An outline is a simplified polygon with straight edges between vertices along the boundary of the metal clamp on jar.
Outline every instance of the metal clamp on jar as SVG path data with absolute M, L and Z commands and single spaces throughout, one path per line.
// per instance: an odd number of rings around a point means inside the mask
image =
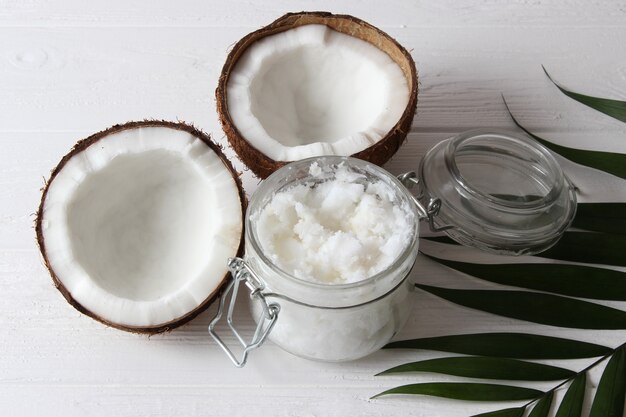
M 517 255 L 538 253 L 554 245 L 574 218 L 576 204 L 575 191 L 550 151 L 531 138 L 502 131 L 474 130 L 440 142 L 423 157 L 417 174 L 412 171 L 397 177 L 370 163 L 349 157 L 323 156 L 291 163 L 277 171 L 262 183 L 252 198 L 246 215 L 245 259 L 235 258 L 228 261 L 233 279 L 222 296 L 217 314 L 209 326 L 209 332 L 238 368 L 245 364 L 249 352 L 258 347 L 268 338 L 286 351 L 305 358 L 327 361 L 348 361 L 368 355 L 388 343 L 404 324 L 412 308 L 414 283 L 410 273 L 418 253 L 419 220 L 426 220 L 432 232 L 443 232 L 461 244 L 500 254 Z M 340 164 L 365 175 L 370 181 L 384 181 L 393 188 L 395 203 L 411 207 L 414 219 L 410 242 L 394 262 L 385 270 L 359 282 L 331 285 L 302 280 L 281 270 L 261 250 L 254 219 L 276 192 L 311 180 L 308 169 L 313 163 L 332 168 Z M 241 281 L 250 289 L 251 310 L 258 327 L 248 343 L 235 328 L 232 317 Z M 215 328 L 226 308 L 228 302 L 226 322 L 244 350 L 239 360 L 217 334 Z M 416 195 L 411 194 L 409 188 L 416 188 Z

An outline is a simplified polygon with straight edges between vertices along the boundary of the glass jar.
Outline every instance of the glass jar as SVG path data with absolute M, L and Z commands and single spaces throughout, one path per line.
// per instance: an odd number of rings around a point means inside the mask
M 391 340 L 407 320 L 412 307 L 414 283 L 408 278 L 418 252 L 418 232 L 419 224 L 412 195 L 397 178 L 375 165 L 352 157 L 324 156 L 294 162 L 277 171 L 262 183 L 252 197 L 246 214 L 245 233 L 245 257 L 232 259 L 229 266 L 235 277 L 234 286 L 244 281 L 252 291 L 251 311 L 259 326 L 251 343 L 241 345 L 255 345 L 266 331 L 272 341 L 288 352 L 309 359 L 328 361 L 347 361 L 365 356 L 379 349 Z M 348 284 L 326 284 L 300 279 L 282 270 L 264 253 L 259 241 L 256 219 L 277 192 L 302 184 L 313 187 L 318 183 L 333 179 L 335 169 L 339 164 L 362 175 L 368 183 L 383 181 L 394 194 L 392 202 L 408 209 L 408 215 L 415 219 L 409 242 L 396 259 L 388 268 L 366 279 Z M 313 162 L 326 174 L 322 176 L 309 174 Z M 245 358 L 237 361 L 231 353 L 231 357 L 240 367 L 245 362 Z
M 209 326 L 209 332 L 237 366 L 243 366 L 250 351 L 258 347 L 268 338 L 286 351 L 305 358 L 326 361 L 346 361 L 366 356 L 388 343 L 404 324 L 412 308 L 414 283 L 410 273 L 418 252 L 419 220 L 426 220 L 433 232 L 443 231 L 459 243 L 498 253 L 513 255 L 537 253 L 552 246 L 571 223 L 575 214 L 576 198 L 574 190 L 551 153 L 543 146 L 530 138 L 501 131 L 475 130 L 440 142 L 423 157 L 418 173 L 410 172 L 396 177 L 371 163 L 348 157 L 326 156 L 311 158 L 288 164 L 263 181 L 252 197 L 246 214 L 245 233 L 245 257 L 228 260 L 233 279 L 221 297 L 217 315 Z M 407 208 L 414 220 L 410 241 L 395 261 L 383 271 L 364 280 L 348 284 L 326 284 L 302 280 L 282 270 L 263 251 L 257 234 L 256 219 L 275 194 L 300 184 L 328 181 L 339 163 L 364 176 L 368 182 L 384 181 L 393 192 L 393 202 Z M 251 294 L 251 311 L 258 326 L 249 343 L 239 334 L 231 319 L 240 284 L 245 283 Z M 232 293 L 226 322 L 243 348 L 243 356 L 239 360 L 215 332 L 215 326 L 222 316 L 228 293 Z M 309 169 L 314 162 L 330 177 L 311 176 Z M 416 185 L 417 196 L 408 191 Z
M 440 207 L 433 221 L 435 228 L 439 229 L 447 227 L 446 234 L 459 243 L 495 253 L 510 255 L 531 255 L 544 251 L 556 243 L 573 220 L 576 210 L 576 200 L 575 189 L 565 176 L 560 166 L 550 151 L 538 142 L 528 137 L 500 130 L 478 129 L 462 133 L 439 143 L 429 150 L 422 160 L 419 170 L 418 195 L 423 204 L 438 200 Z

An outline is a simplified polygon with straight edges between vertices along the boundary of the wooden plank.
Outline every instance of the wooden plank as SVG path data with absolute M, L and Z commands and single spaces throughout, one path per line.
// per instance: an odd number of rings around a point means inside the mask
M 247 29 L 195 28 L 117 28 L 113 40 L 110 29 L 98 28 L 5 28 L 0 30 L 0 38 L 12 40 L 0 44 L 0 54 L 7 58 L 0 61 L 0 131 L 47 130 L 94 131 L 129 119 L 158 118 L 188 120 L 221 137 L 214 104 L 214 89 L 229 46 L 246 33 Z M 543 74 L 540 65 L 544 64 L 564 84 L 582 91 L 617 98 L 626 98 L 626 47 L 621 40 L 626 37 L 626 28 L 525 28 L 446 28 L 444 37 L 439 28 L 420 28 L 392 33 L 402 44 L 411 49 L 420 73 L 421 87 L 415 129 L 457 131 L 484 126 L 512 126 L 499 95 L 504 92 L 518 115 L 531 126 L 571 132 L 613 129 L 622 137 L 626 129 L 623 124 L 584 107 L 559 93 Z M 602 144 L 610 147 L 613 141 L 607 138 Z M 580 113 L 585 116 L 585 124 L 578 122 Z M 603 49 L 598 49 L 597 40 L 603 39 Z M 615 51 L 607 55 L 604 50 Z
M 583 0 L 570 0 L 555 2 L 516 2 L 480 0 L 471 2 L 414 0 L 410 1 L 394 0 L 379 2 L 340 0 L 303 1 L 275 0 L 271 2 L 256 2 L 245 0 L 207 3 L 201 0 L 191 0 L 179 5 L 163 0 L 157 1 L 143 0 L 130 3 L 122 0 L 90 3 L 88 7 L 79 0 L 33 0 L 21 2 L 6 2 L 0 9 L 0 26 L 45 26 L 50 27 L 73 26 L 101 26 L 112 27 L 129 26 L 232 27 L 236 26 L 256 28 L 269 23 L 287 11 L 322 10 L 355 15 L 378 26 L 408 29 L 415 27 L 494 26 L 506 27 L 515 26 L 567 26 L 590 27 L 625 26 L 626 12 L 620 1 L 590 3 Z

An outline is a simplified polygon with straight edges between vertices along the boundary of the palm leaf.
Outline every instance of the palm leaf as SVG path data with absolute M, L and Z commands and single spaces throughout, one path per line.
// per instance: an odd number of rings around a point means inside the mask
M 626 234 L 626 203 L 579 203 L 577 206 L 577 212 L 572 224 L 572 226 L 587 230 L 601 232 L 617 234 Z
M 443 235 L 439 236 L 425 236 L 420 238 L 429 241 L 440 243 L 454 245 L 460 245 L 460 244 L 448 236 L 447 235 Z
M 626 101 L 615 100 L 585 95 L 567 89 L 563 87 L 554 80 L 543 66 L 542 67 L 545 73 L 552 83 L 563 93 L 569 97 L 585 105 L 623 122 L 626 122 Z
M 516 407 L 514 408 L 510 408 L 479 414 L 471 417 L 522 417 L 526 407 Z
M 586 232 L 578 232 L 570 231 L 564 233 L 562 237 L 556 245 L 537 255 L 542 257 L 561 260 L 579 262 L 611 265 L 620 266 L 626 266 L 626 235 L 619 235 L 606 233 Z
M 591 409 L 589 417 L 623 417 L 624 405 L 626 389 L 626 373 L 624 353 L 624 349 L 622 346 L 612 355 L 604 370 L 597 389 Z
M 419 284 L 415 284 L 418 288 L 457 304 L 467 307 L 502 316 L 548 325 L 572 328 L 599 329 L 626 329 L 626 312 L 616 309 L 580 300 L 548 294 L 524 291 L 492 290 L 469 290 L 449 289 Z
M 423 395 L 441 397 L 460 400 L 475 401 L 509 401 L 533 399 L 543 395 L 543 391 L 521 387 L 505 385 L 474 383 L 453 383 L 442 382 L 438 383 L 425 383 L 405 385 L 393 388 L 380 393 L 371 398 L 394 394 L 402 394 Z
M 551 248 L 536 255 L 545 258 L 568 261 L 619 266 L 626 266 L 626 235 L 604 233 L 567 231 L 562 236 L 560 240 Z M 434 242 L 459 245 L 457 242 L 446 236 L 423 237 L 423 239 Z
M 504 102 L 508 112 L 515 124 L 530 136 L 548 148 L 567 159 L 576 163 L 603 171 L 621 178 L 626 178 L 626 155 L 618 153 L 605 152 L 601 151 L 582 150 L 558 145 L 535 135 L 521 125 L 511 112 L 505 99 Z
M 581 372 L 571 383 L 556 413 L 555 417 L 580 417 L 583 403 L 586 385 L 586 372 Z
M 394 367 L 382 372 L 377 375 L 384 375 L 411 372 L 428 372 L 459 376 L 472 378 L 541 381 L 560 380 L 569 378 L 575 375 L 574 371 L 558 367 L 513 359 L 484 357 L 446 357 L 409 363 Z
M 571 226 L 590 231 L 602 232 L 612 234 L 626 234 L 626 203 L 612 202 L 605 202 L 601 203 L 578 203 L 575 217 Z M 502 194 L 494 194 L 494 196 L 504 199 L 511 200 L 513 196 Z
M 395 348 L 432 350 L 464 354 L 507 358 L 530 359 L 569 359 L 586 358 L 602 356 L 611 352 L 610 348 L 595 344 L 579 341 L 555 337 L 520 333 L 478 333 L 472 334 L 443 336 L 400 341 L 390 343 L 383 348 L 388 349 Z
M 597 299 L 626 301 L 626 273 L 607 269 L 576 265 L 562 264 L 478 264 L 454 261 L 427 255 L 426 256 L 445 266 L 472 276 L 494 283 L 560 294 L 570 296 Z
M 533 408 L 528 417 L 547 417 L 549 413 L 553 398 L 553 391 L 549 391 L 544 397 L 539 400 Z
M 465 377 L 502 379 L 545 380 L 552 377 L 566 380 L 545 394 L 528 388 L 488 384 L 442 383 L 413 384 L 390 389 L 377 395 L 402 394 L 420 394 L 479 401 L 532 399 L 527 405 L 479 414 L 473 417 L 523 417 L 527 407 L 537 401 L 527 417 L 545 417 L 549 414 L 555 390 L 575 374 L 567 369 L 506 358 L 569 358 L 599 356 L 603 357 L 578 373 L 572 381 L 556 413 L 556 417 L 580 417 L 586 390 L 586 373 L 613 352 L 601 378 L 591 409 L 590 417 L 623 417 L 626 392 L 626 343 L 615 350 L 603 346 L 544 336 L 513 333 L 484 333 L 408 340 L 391 343 L 385 348 L 412 348 L 491 356 L 439 358 L 404 364 L 385 371 L 380 374 L 411 372 L 434 372 Z M 553 293 L 549 294 L 526 291 L 476 290 L 449 289 L 417 284 L 418 288 L 457 304 L 502 316 L 554 326 L 596 329 L 626 329 L 626 312 L 586 301 L 560 296 L 626 301 L 626 287 L 624 273 L 585 266 L 554 264 L 473 264 L 430 257 L 434 260 L 454 269 L 494 283 Z M 539 255 L 546 258 L 587 263 L 626 266 L 626 203 L 579 203 L 573 226 L 588 232 L 566 232 L 556 245 Z M 535 135 L 522 126 L 513 115 L 503 97 L 505 105 L 515 124 L 540 143 L 569 160 L 626 179 L 626 154 L 576 149 L 556 144 Z M 568 97 L 626 123 L 626 102 L 590 96 L 571 91 L 558 84 L 543 67 L 549 79 Z M 425 238 L 432 241 L 457 244 L 451 238 L 444 236 Z

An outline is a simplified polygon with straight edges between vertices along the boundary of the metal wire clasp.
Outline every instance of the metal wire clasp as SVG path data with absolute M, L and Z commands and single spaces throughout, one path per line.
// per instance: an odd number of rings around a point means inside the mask
M 215 316 L 208 326 L 208 330 L 212 337 L 228 356 L 236 367 L 242 367 L 246 364 L 248 353 L 262 345 L 276 322 L 280 308 L 279 304 L 275 303 L 269 303 L 262 292 L 265 286 L 255 273 L 247 264 L 243 259 L 237 257 L 228 259 L 228 267 L 233 278 L 220 298 L 219 308 Z M 234 326 L 233 321 L 233 316 L 234 308 L 239 288 L 239 284 L 243 281 L 250 291 L 250 298 L 261 303 L 263 311 L 263 317 L 260 317 L 254 334 L 250 342 L 246 342 Z M 223 313 L 226 298 L 231 290 L 232 292 L 226 318 L 227 324 L 243 348 L 242 358 L 239 361 L 236 356 L 218 335 L 215 330 L 215 326 L 221 318 Z
M 427 220 L 431 231 L 434 232 L 440 232 L 454 228 L 454 225 L 435 226 L 434 219 L 438 214 L 441 207 L 441 200 L 438 198 L 430 198 L 426 207 L 419 200 L 422 196 L 421 192 L 417 197 L 412 195 L 413 200 L 417 208 L 420 220 Z M 398 180 L 409 190 L 419 184 L 419 179 L 416 173 L 412 171 L 397 176 Z

